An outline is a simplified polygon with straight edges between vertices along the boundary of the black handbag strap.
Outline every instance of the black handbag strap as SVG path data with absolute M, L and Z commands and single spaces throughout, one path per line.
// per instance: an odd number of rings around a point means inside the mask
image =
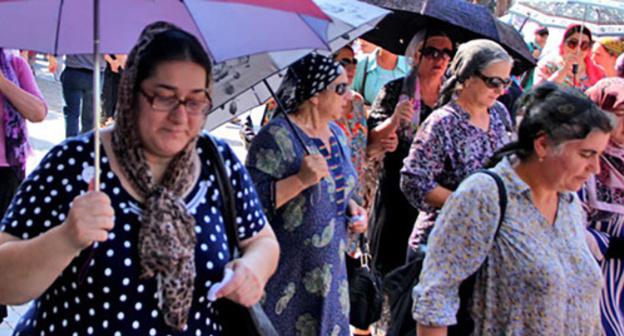
M 224 219 L 226 234 L 228 238 L 228 246 L 233 259 L 237 257 L 240 239 L 237 233 L 236 222 L 236 217 L 237 213 L 235 203 L 234 191 L 226 171 L 223 158 L 211 136 L 201 137 L 199 138 L 205 140 L 206 145 L 205 147 L 209 150 L 208 155 L 214 168 L 214 171 L 217 185 L 222 201 L 224 209 L 223 215 Z M 203 165 L 203 169 L 207 169 L 207 167 Z
M 479 173 L 483 173 L 488 175 L 492 177 L 495 181 L 497 186 L 499 197 L 500 217 L 495 231 L 494 240 L 497 237 L 506 213 L 507 203 L 507 194 L 505 186 L 503 181 L 501 177 L 496 173 L 490 170 L 480 170 Z
M 366 60 L 364 68 L 363 80 L 362 81 L 361 94 L 367 104 L 370 105 L 373 103 L 366 100 L 365 93 L 365 91 L 367 79 L 368 69 L 369 57 L 368 55 L 364 58 L 366 58 Z

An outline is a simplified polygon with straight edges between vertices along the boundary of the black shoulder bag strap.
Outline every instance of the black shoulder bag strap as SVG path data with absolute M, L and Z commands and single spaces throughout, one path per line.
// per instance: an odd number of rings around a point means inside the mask
M 460 306 L 456 316 L 457 320 L 457 325 L 449 326 L 448 331 L 448 336 L 466 336 L 471 335 L 474 329 L 474 322 L 470 315 L 469 306 L 474 290 L 477 271 L 461 283 L 459 292 L 460 300 Z M 493 240 L 495 241 L 497 237 L 506 213 L 507 203 L 507 192 L 502 178 L 496 173 L 490 170 L 484 170 L 486 169 L 476 172 L 486 174 L 492 177 L 495 181 L 498 189 L 499 199 L 500 214 Z M 487 261 L 487 257 L 479 268 L 483 267 Z
M 220 300 L 216 301 L 223 317 L 225 335 L 237 335 L 246 336 L 248 335 L 275 336 L 279 335 L 260 305 L 259 303 L 247 308 L 228 300 Z M 220 193 L 224 209 L 223 214 L 226 233 L 228 240 L 228 245 L 232 259 L 238 258 L 240 255 L 239 245 L 240 241 L 236 226 L 236 213 L 235 194 L 231 183 L 226 171 L 223 158 L 211 136 L 200 137 L 200 141 L 205 141 L 208 152 L 208 157 L 215 168 L 214 170 L 217 186 Z M 202 165 L 204 170 L 207 166 Z
M 361 90 L 361 94 L 364 99 L 365 103 L 369 104 L 367 105 L 372 105 L 372 102 L 369 102 L 366 100 L 365 91 L 367 79 L 368 69 L 369 57 L 368 55 L 364 58 L 366 58 L 366 61 L 364 67 L 364 72 L 363 77 Z

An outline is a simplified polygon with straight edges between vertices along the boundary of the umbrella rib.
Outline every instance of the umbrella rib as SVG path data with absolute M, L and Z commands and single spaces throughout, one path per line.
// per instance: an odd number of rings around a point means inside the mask
M 62 14 L 62 9 L 64 4 L 64 0 L 60 0 L 59 8 L 58 11 L 58 15 L 56 31 L 56 37 L 54 43 L 54 47 L 53 52 L 54 56 L 58 56 L 58 48 L 60 33 L 61 18 Z
M 200 28 L 196 19 L 192 12 L 190 10 L 187 4 L 189 2 L 186 0 L 180 0 L 181 2 L 185 4 L 184 9 L 188 12 L 190 17 L 192 18 L 193 22 L 195 25 L 199 34 L 201 34 L 202 39 L 203 41 L 207 41 L 206 36 L 205 38 L 204 34 Z M 210 45 L 209 47 L 206 43 L 206 50 L 210 56 L 211 59 L 213 63 L 216 63 L 214 55 L 210 49 Z

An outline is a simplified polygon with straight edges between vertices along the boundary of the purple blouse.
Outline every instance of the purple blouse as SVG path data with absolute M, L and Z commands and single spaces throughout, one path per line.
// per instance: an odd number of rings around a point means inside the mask
M 489 109 L 490 121 L 489 131 L 486 131 L 469 123 L 470 114 L 453 101 L 433 112 L 421 125 L 411 146 L 409 154 L 405 159 L 403 168 L 401 172 L 401 189 L 410 203 L 421 211 L 414 226 L 409 243 L 414 247 L 426 242 L 440 209 L 425 203 L 425 196 L 438 186 L 454 191 L 462 180 L 474 172 L 482 168 L 486 161 L 499 149 L 516 138 L 515 132 L 512 128 L 508 110 L 499 102 Z

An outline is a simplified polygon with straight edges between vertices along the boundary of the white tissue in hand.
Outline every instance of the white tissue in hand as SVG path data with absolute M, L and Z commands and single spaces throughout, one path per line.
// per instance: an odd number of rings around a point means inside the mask
M 219 290 L 225 286 L 232 280 L 234 273 L 234 272 L 231 268 L 227 268 L 225 269 L 224 270 L 224 275 L 222 281 L 216 283 L 211 286 L 207 297 L 209 301 L 213 302 L 217 300 L 216 294 Z

